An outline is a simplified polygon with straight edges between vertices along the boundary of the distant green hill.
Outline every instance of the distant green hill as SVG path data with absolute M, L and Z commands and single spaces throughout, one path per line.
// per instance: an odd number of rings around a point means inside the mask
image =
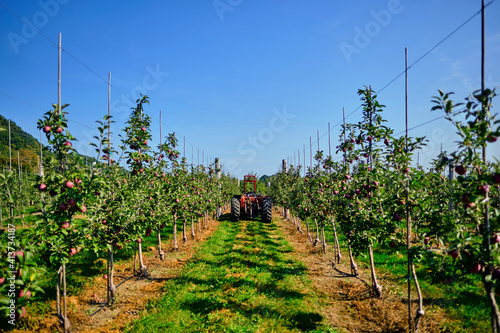
M 23 131 L 15 122 L 11 121 L 10 123 L 11 137 L 12 165 L 17 168 L 18 154 L 19 150 L 19 159 L 24 168 L 26 167 L 30 169 L 36 166 L 38 162 L 37 157 L 39 154 L 40 149 L 39 142 L 31 135 Z M 4 116 L 0 115 L 0 165 L 4 167 L 8 165 L 9 157 L 9 121 Z
M 16 170 L 18 169 L 18 150 L 19 152 L 19 160 L 23 170 L 38 172 L 38 167 L 40 152 L 40 148 L 38 140 L 28 133 L 24 132 L 16 123 L 11 120 L 10 124 L 11 136 L 12 164 L 12 168 Z M 4 116 L 0 115 L 0 170 L 9 166 L 9 121 Z M 43 146 L 43 155 L 44 159 L 51 156 L 55 156 L 48 150 L 46 146 Z M 96 161 L 92 156 L 85 159 L 84 155 L 79 154 L 82 159 L 87 161 L 88 164 Z

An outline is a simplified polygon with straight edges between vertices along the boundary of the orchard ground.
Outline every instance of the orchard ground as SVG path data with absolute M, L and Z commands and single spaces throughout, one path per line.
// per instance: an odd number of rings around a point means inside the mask
M 349 268 L 347 254 L 344 248 L 342 263 L 333 267 L 333 242 L 329 243 L 326 255 L 320 253 L 321 247 L 311 245 L 305 232 L 300 234 L 289 221 L 283 221 L 275 209 L 272 224 L 261 224 L 260 220 L 231 222 L 225 214 L 220 222 L 210 221 L 208 227 L 185 245 L 179 237 L 180 251 L 168 251 L 165 262 L 158 260 L 152 248 L 144 260 L 152 276 L 147 280 L 132 277 L 133 260 L 124 260 L 117 264 L 118 303 L 110 308 L 103 307 L 101 303 L 106 296 L 104 277 L 98 273 L 78 294 L 69 296 L 70 318 L 74 332 L 87 332 L 156 331 L 169 325 L 168 332 L 215 331 L 278 332 L 406 332 L 407 319 L 406 287 L 403 277 L 397 275 L 398 268 L 390 267 L 404 261 L 404 257 L 395 253 L 389 258 L 382 256 L 377 259 L 387 264 L 380 267 L 379 274 L 384 290 L 382 299 L 371 298 L 368 284 L 370 281 L 368 263 L 359 258 L 360 278 L 348 277 Z M 453 296 L 453 286 L 426 287 L 424 282 L 424 293 L 435 293 L 426 295 L 426 313 L 422 325 L 423 332 L 488 332 L 488 311 L 476 312 L 476 322 L 484 318 L 484 327 L 459 313 L 454 313 L 436 299 L 445 294 L 452 306 L 460 299 Z M 58 326 L 55 314 L 55 300 L 43 314 L 34 314 L 23 320 L 26 328 L 15 332 L 54 332 Z M 99 258 L 94 265 L 105 268 L 105 261 Z M 171 248 L 171 239 L 164 239 L 165 250 Z M 170 320 L 169 316 L 176 316 L 177 320 Z

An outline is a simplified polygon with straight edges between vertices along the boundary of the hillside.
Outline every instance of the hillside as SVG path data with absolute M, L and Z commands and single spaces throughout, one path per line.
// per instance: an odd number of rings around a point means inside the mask
M 12 119 L 10 123 L 11 133 L 12 165 L 14 169 L 18 169 L 18 150 L 19 152 L 19 159 L 24 170 L 35 171 L 37 170 L 38 159 L 40 154 L 40 148 L 38 140 L 28 133 L 24 132 Z M 0 114 L 0 166 L 8 167 L 9 155 L 9 129 L 8 120 Z M 46 146 L 43 146 L 43 151 L 44 159 L 46 157 L 53 156 L 53 153 L 48 150 Z M 87 160 L 90 163 L 96 161 L 96 159 L 88 156 Z M 84 155 L 79 154 L 83 159 Z
M 34 167 L 37 163 L 37 155 L 38 157 L 40 148 L 38 140 L 31 135 L 22 130 L 15 122 L 11 121 L 10 123 L 11 135 L 12 163 L 17 167 L 17 154 L 18 150 L 21 163 L 24 166 Z M 0 162 L 2 166 L 8 164 L 9 156 L 9 129 L 8 120 L 0 114 Z

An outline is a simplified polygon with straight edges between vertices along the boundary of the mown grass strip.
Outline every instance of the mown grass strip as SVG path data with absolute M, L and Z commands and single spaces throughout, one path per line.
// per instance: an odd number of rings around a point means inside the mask
M 158 301 L 148 304 L 143 317 L 127 327 L 129 332 L 301 332 L 337 332 L 326 324 L 320 311 L 320 297 L 313 291 L 304 265 L 294 260 L 290 254 L 294 250 L 284 239 L 274 223 L 266 224 L 256 220 L 236 222 L 223 221 L 218 229 L 187 264 L 178 278 L 168 281 L 164 287 L 165 296 Z

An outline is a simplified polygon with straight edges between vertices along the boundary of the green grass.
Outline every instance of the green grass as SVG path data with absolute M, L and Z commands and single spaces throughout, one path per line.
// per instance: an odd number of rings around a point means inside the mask
M 320 312 L 320 298 L 313 290 L 304 265 L 294 260 L 289 253 L 294 249 L 284 240 L 283 236 L 274 224 L 263 224 L 259 221 L 242 221 L 235 223 L 223 220 L 219 228 L 186 265 L 178 278 L 169 281 L 164 285 L 165 297 L 148 305 L 142 318 L 128 326 L 128 332 L 151 332 L 155 331 L 170 332 L 337 332 L 324 323 L 324 319 Z

